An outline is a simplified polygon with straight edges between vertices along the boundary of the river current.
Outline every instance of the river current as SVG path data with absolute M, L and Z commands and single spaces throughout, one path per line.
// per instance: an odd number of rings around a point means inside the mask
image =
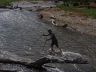
M 43 57 L 48 55 L 49 53 L 49 51 L 48 51 L 50 47 L 50 41 L 47 42 L 45 46 L 44 45 L 46 38 L 50 38 L 48 37 L 40 37 L 43 33 L 45 34 L 49 33 L 47 31 L 50 27 L 55 34 L 58 40 L 59 44 L 59 45 L 62 49 L 63 50 L 63 54 L 67 57 L 82 57 L 88 60 L 88 64 L 70 64 L 64 63 L 65 64 L 54 63 L 47 64 L 53 67 L 55 68 L 45 68 L 48 70 L 45 72 L 96 72 L 96 37 L 94 36 L 89 35 L 80 33 L 81 32 L 72 31 L 68 29 L 66 29 L 62 27 L 56 27 L 54 26 L 50 23 L 45 21 L 38 18 L 37 13 L 39 12 L 35 12 L 24 10 L 26 9 L 22 10 L 16 9 L 17 10 L 1 9 L 0 10 L 0 57 L 9 58 L 11 58 L 17 60 L 25 61 L 30 62 L 35 61 Z M 29 69 L 21 65 L 11 64 L 4 64 L 0 63 L 0 69 L 13 70 L 18 70 L 18 72 L 43 72 L 45 71 L 40 71 L 33 69 Z M 54 49 L 55 49 L 59 50 L 57 49 L 54 45 Z M 37 39 L 41 38 L 40 39 L 40 40 Z M 41 53 L 44 52 L 44 54 Z M 44 51 L 43 49 L 44 46 Z M 48 5 L 50 5 L 49 3 Z

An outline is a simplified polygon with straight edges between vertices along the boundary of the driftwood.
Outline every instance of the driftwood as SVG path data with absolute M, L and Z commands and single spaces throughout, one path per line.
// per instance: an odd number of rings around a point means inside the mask
M 2 5 L 1 7 L 0 5 L 0 8 L 7 8 L 6 5 Z
M 16 72 L 18 71 L 12 70 L 0 70 L 0 72 Z
M 42 66 L 47 63 L 66 63 L 79 64 L 87 64 L 89 62 L 87 60 L 80 58 L 73 59 L 69 59 L 61 57 L 58 57 L 49 55 L 47 56 L 42 58 L 34 62 L 28 63 L 30 62 L 24 62 L 11 59 L 0 58 L 0 63 L 5 63 L 16 64 L 20 64 L 25 66 L 29 68 L 42 69 L 44 68 Z

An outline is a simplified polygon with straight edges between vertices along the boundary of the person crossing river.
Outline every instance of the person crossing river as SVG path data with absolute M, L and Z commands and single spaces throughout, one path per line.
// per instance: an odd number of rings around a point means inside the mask
M 63 50 L 59 47 L 57 38 L 56 37 L 52 31 L 50 30 L 52 29 L 48 29 L 48 33 L 50 33 L 46 35 L 44 34 L 41 36 L 51 36 L 51 38 L 47 39 L 46 40 L 46 41 L 51 40 L 52 40 L 51 44 L 51 48 L 52 52 L 54 52 L 53 47 L 53 45 L 57 45 L 55 46 L 60 49 L 61 52 Z

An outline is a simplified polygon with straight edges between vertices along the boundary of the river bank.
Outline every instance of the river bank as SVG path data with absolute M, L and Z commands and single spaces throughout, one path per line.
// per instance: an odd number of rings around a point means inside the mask
M 79 31 L 79 32 L 93 35 L 96 35 L 96 19 L 88 18 L 85 16 L 81 16 L 79 15 L 83 13 L 82 12 L 78 12 L 70 11 L 72 12 L 68 11 L 65 11 L 55 7 L 50 8 L 52 7 L 48 8 L 43 9 L 45 10 L 40 11 L 38 15 L 42 15 L 41 14 L 43 15 L 43 19 L 48 21 L 51 22 L 52 21 L 50 17 L 53 16 L 57 17 L 56 18 L 57 27 L 58 26 L 63 26 L 64 24 L 68 24 L 68 27 L 66 28 L 69 28 L 73 30 Z

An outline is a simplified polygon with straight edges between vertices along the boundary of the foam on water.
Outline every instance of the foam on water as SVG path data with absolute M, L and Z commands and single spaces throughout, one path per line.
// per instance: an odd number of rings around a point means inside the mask
M 62 54 L 64 57 L 73 58 L 82 58 L 83 56 L 81 54 L 72 52 L 62 52 Z
M 75 59 L 73 58 L 77 59 L 75 58 L 80 58 L 84 59 L 84 56 L 79 53 L 70 52 L 66 51 L 68 52 L 65 52 L 61 51 L 63 52 L 59 51 L 51 52 L 49 49 L 49 54 L 52 55 L 59 57 L 61 57 L 71 59 Z
M 46 66 L 47 71 L 50 72 L 66 72 L 64 71 L 59 70 L 61 69 L 55 68 L 47 68 Z

